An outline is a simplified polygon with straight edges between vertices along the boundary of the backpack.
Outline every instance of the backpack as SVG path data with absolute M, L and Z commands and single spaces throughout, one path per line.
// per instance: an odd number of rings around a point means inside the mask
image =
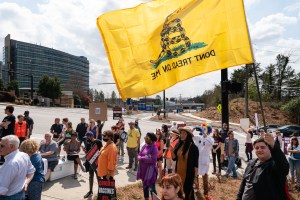
M 128 137 L 127 132 L 123 131 L 120 135 L 120 137 L 121 141 L 126 143 L 128 139 Z

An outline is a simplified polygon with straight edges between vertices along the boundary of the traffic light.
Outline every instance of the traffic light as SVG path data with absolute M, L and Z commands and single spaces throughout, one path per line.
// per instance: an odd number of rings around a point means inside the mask
M 231 81 L 230 84 L 230 89 L 229 89 L 231 93 L 238 93 L 242 91 L 243 88 L 242 85 L 243 87 L 242 83 L 240 83 L 235 81 Z

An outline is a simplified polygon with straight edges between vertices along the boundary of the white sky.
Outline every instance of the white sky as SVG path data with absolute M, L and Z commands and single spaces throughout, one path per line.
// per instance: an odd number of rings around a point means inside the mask
M 147 0 L 87 0 L 89 1 L 75 0 L 12 0 L 8 1 L 0 0 L 0 43 L 1 51 L 0 60 L 2 60 L 2 48 L 4 45 L 4 38 L 7 34 L 11 34 L 11 38 L 17 40 L 26 42 L 39 44 L 69 53 L 74 55 L 87 57 L 90 62 L 90 87 L 99 90 L 103 90 L 105 95 L 110 94 L 113 90 L 118 93 L 115 85 L 97 85 L 101 83 L 114 82 L 110 69 L 100 34 L 96 25 L 96 18 L 100 15 L 109 11 L 135 6 Z M 263 67 L 275 62 L 276 55 L 280 53 L 292 55 L 293 67 L 298 73 L 300 70 L 300 0 L 244 0 L 249 30 L 252 41 L 255 58 Z M 199 76 L 177 84 L 166 90 L 166 97 L 179 97 L 179 93 L 184 97 L 191 97 L 202 94 L 206 89 L 212 89 L 214 85 L 220 83 L 220 71 L 216 71 L 211 73 Z M 229 68 L 229 73 L 237 68 Z

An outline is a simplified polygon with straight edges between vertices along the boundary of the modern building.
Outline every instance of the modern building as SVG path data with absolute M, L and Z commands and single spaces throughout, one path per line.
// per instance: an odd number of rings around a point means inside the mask
M 40 79 L 44 75 L 51 77 L 57 76 L 60 79 L 63 91 L 79 91 L 87 93 L 89 88 L 89 62 L 86 57 L 80 56 L 75 56 L 61 51 L 35 44 L 28 43 L 11 39 L 9 33 L 5 38 L 3 50 L 3 55 L 2 78 L 5 85 L 8 84 L 11 80 L 15 80 L 19 83 L 20 97 L 30 97 L 31 85 L 31 75 L 33 78 L 33 88 L 34 92 L 37 92 Z

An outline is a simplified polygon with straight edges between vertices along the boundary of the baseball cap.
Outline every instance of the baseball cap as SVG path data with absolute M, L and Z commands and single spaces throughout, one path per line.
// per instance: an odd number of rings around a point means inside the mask
M 94 136 L 93 132 L 89 131 L 85 134 L 84 138 L 91 136 Z

